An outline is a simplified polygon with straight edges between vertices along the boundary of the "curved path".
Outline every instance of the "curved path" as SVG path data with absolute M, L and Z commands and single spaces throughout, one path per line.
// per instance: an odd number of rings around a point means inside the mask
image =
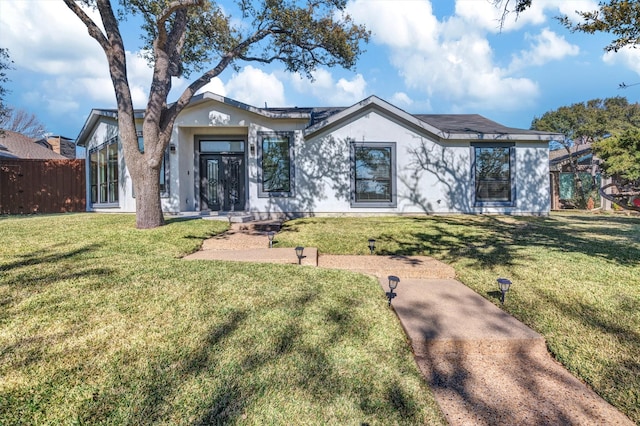
M 344 269 L 377 276 L 383 290 L 387 292 L 387 275 L 397 275 L 401 280 L 392 304 L 410 340 L 417 363 L 450 425 L 634 425 L 629 419 L 601 398 L 548 355 L 544 338 L 455 279 L 455 272 L 451 267 L 431 258 L 420 256 L 345 256 L 319 255 L 315 249 L 305 247 L 303 265 Z M 233 224 L 230 230 L 204 242 L 202 250 L 186 257 L 190 260 L 203 259 L 261 262 L 299 263 L 292 248 L 268 248 L 267 231 L 279 229 L 278 223 L 259 222 L 248 224 Z

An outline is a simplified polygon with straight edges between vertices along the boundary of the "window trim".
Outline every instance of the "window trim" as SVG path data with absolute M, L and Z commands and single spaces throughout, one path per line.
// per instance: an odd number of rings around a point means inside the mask
M 473 194 L 474 207 L 512 207 L 516 206 L 516 147 L 514 142 L 503 142 L 487 143 L 473 142 L 470 144 L 471 148 L 471 179 Z M 477 191 L 476 148 L 509 148 L 509 170 L 510 192 L 510 200 L 493 200 L 495 201 L 488 200 L 486 201 L 478 200 Z
M 88 151 L 89 166 L 89 200 L 91 207 L 106 208 L 120 206 L 120 159 L 121 155 L 119 149 L 119 141 L 118 137 L 113 137 Z M 116 158 L 115 179 L 110 179 L 110 170 L 112 170 L 109 158 L 109 149 L 115 145 Z M 100 154 L 104 149 L 104 158 L 106 170 L 106 182 L 102 182 L 100 178 Z M 93 198 L 93 189 L 92 178 L 94 177 L 92 161 L 92 157 L 95 153 L 97 157 L 95 175 L 96 189 L 95 202 Z M 109 201 L 109 185 L 115 185 L 115 200 Z M 107 201 L 103 202 L 100 201 L 102 188 L 105 192 Z
M 350 189 L 350 206 L 354 208 L 397 208 L 397 179 L 396 166 L 397 162 L 396 147 L 396 142 L 369 142 L 365 141 L 359 142 L 351 141 L 350 146 L 350 162 L 351 166 Z M 356 201 L 356 150 L 359 148 L 390 148 L 391 152 L 390 165 L 390 201 L 385 201 L 376 200 L 374 201 Z
M 258 132 L 257 137 L 257 175 L 258 197 L 263 198 L 290 197 L 295 197 L 295 169 L 294 152 L 295 136 L 294 132 L 284 131 L 270 131 L 268 132 Z M 263 184 L 263 141 L 265 137 L 275 137 L 273 136 L 287 137 L 289 142 L 289 191 L 265 191 Z

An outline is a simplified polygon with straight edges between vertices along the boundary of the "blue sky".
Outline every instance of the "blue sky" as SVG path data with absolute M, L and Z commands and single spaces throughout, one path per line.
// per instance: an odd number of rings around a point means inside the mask
M 209 84 L 207 90 L 256 106 L 348 106 L 374 94 L 411 113 L 478 113 L 507 126 L 528 128 L 533 118 L 558 107 L 597 98 L 624 96 L 631 102 L 639 102 L 640 86 L 618 89 L 620 83 L 632 84 L 640 82 L 640 49 L 624 49 L 616 53 L 605 53 L 604 48 L 612 38 L 609 34 L 591 35 L 567 32 L 553 17 L 562 14 L 574 16 L 574 10 L 593 10 L 598 3 L 590 0 L 534 0 L 534 7 L 516 19 L 510 16 L 501 32 L 498 23 L 500 12 L 487 0 L 351 0 L 347 9 L 356 22 L 364 24 L 372 31 L 372 38 L 354 71 L 338 69 L 318 69 L 314 82 L 284 72 L 283 66 L 240 63 L 240 71 L 229 69 Z M 9 72 L 7 104 L 36 114 L 51 133 L 73 138 L 77 136 L 92 108 L 114 108 L 115 101 L 104 54 L 76 17 L 59 0 L 1 0 L 0 5 L 0 47 L 9 48 L 15 69 Z M 129 21 L 123 31 L 127 50 L 129 77 L 136 107 L 144 108 L 151 71 L 138 55 L 140 45 L 135 22 Z M 170 102 L 189 81 L 177 79 Z M 231 0 L 219 2 L 231 11 Z

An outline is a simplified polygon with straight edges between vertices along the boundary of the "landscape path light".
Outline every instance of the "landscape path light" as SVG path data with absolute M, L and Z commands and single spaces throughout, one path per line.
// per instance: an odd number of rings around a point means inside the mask
M 304 248 L 305 247 L 299 246 L 295 248 L 296 257 L 297 255 L 298 259 L 298 264 L 301 265 L 301 261 L 303 257 L 303 254 Z
M 509 279 L 503 278 L 498 278 L 497 281 L 501 292 L 501 296 L 500 298 L 501 304 L 504 304 L 505 298 L 506 293 L 508 292 L 510 287 L 512 283 Z
M 368 241 L 369 251 L 370 249 L 370 254 L 373 255 L 374 253 L 375 248 L 375 244 L 376 240 L 374 239 L 369 239 Z
M 390 291 L 389 290 L 388 297 L 388 307 L 389 305 L 390 307 L 392 299 L 397 295 L 393 292 L 397 287 L 400 281 L 400 280 L 397 276 L 391 275 L 389 276 L 388 277 L 388 283 Z
M 273 246 L 273 242 L 275 234 L 275 232 L 274 231 L 270 231 L 268 232 L 269 248 L 272 248 Z

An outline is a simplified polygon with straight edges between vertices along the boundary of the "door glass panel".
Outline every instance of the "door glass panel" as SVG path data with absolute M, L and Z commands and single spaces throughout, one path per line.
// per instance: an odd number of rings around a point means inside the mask
M 208 203 L 210 205 L 219 203 L 218 194 L 218 188 L 219 180 L 218 182 L 219 170 L 219 160 L 215 159 L 216 160 L 207 160 L 207 184 L 206 191 Z
M 209 153 L 232 152 L 244 152 L 244 141 L 200 141 L 200 153 Z
M 232 158 L 230 158 L 227 165 L 227 171 L 228 175 L 227 188 L 230 206 L 234 206 L 237 204 L 239 197 L 239 191 L 240 173 L 239 160 Z

